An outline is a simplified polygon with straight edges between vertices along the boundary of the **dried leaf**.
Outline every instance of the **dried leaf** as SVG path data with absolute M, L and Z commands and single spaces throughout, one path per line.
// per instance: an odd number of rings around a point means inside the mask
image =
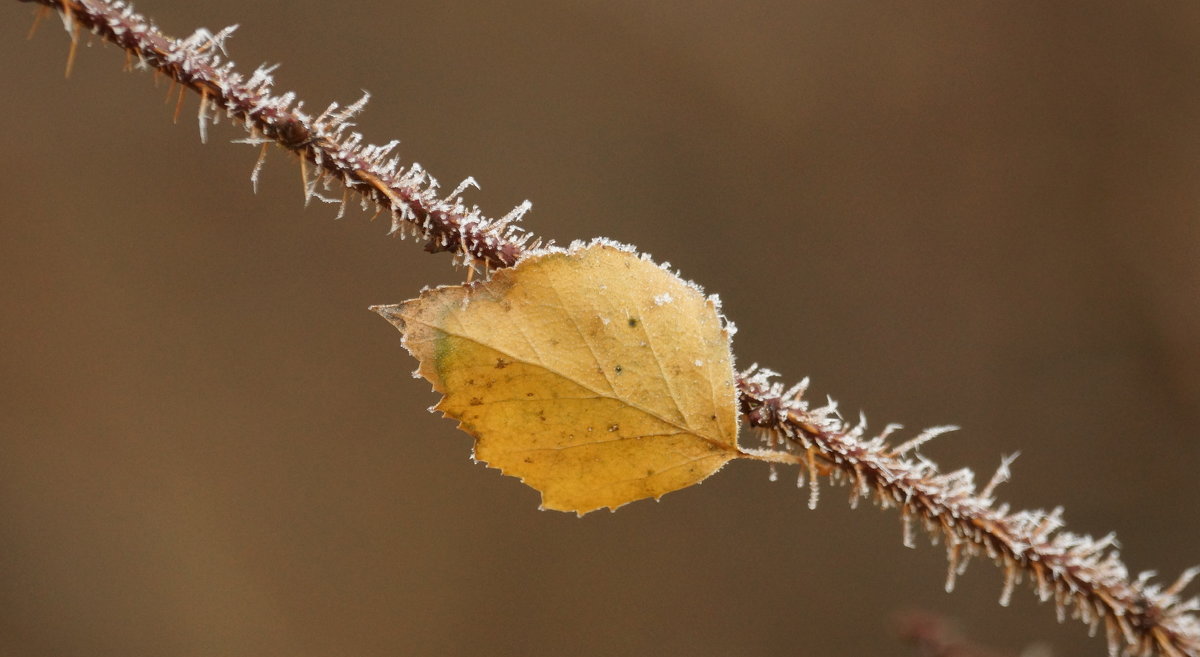
M 403 345 L 420 361 L 418 372 L 445 396 L 434 409 L 460 421 L 459 427 L 476 438 L 474 457 L 542 492 L 542 508 L 582 513 L 661 495 L 698 483 L 739 455 L 730 341 L 713 298 L 705 298 L 699 289 L 628 249 L 605 241 L 535 254 L 481 282 L 437 288 L 403 304 L 373 308 L 403 332 Z

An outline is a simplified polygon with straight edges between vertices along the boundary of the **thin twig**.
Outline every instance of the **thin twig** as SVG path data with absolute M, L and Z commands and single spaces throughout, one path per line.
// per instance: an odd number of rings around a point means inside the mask
M 1111 654 L 1190 656 L 1200 655 L 1200 622 L 1195 613 L 1200 607 L 1199 599 L 1182 600 L 1179 594 L 1200 571 L 1200 567 L 1187 570 L 1169 587 L 1149 583 L 1151 572 L 1132 579 L 1118 554 L 1113 535 L 1097 539 L 1063 530 L 1062 509 L 1011 511 L 991 496 L 996 484 L 1008 478 L 1009 459 L 1003 459 L 995 477 L 978 493 L 970 470 L 942 474 L 934 463 L 922 457 L 907 458 L 882 435 L 864 439 L 865 423 L 850 426 L 839 416 L 833 403 L 814 409 L 795 392 L 785 390 L 772 371 L 751 367 L 737 377 L 741 410 L 749 425 L 767 433 L 795 454 L 797 462 L 809 463 L 810 474 L 825 474 L 850 488 L 851 501 L 867 497 L 883 507 L 899 507 L 909 536 L 908 524 L 915 517 L 934 539 L 944 539 L 950 564 L 946 585 L 949 591 L 970 557 L 984 555 L 1001 566 L 1006 579 L 1000 603 L 1006 605 L 1016 582 L 1027 577 L 1041 601 L 1054 600 L 1060 621 L 1068 614 L 1090 625 L 1093 632 L 1103 623 Z
M 181 40 L 165 36 L 149 19 L 135 12 L 128 3 L 93 0 L 20 0 L 58 9 L 73 39 L 67 68 L 73 60 L 80 28 L 126 50 L 134 59 L 136 68 L 154 70 L 202 97 L 198 118 L 202 129 L 223 114 L 246 127 L 251 143 L 274 142 L 314 165 L 318 175 L 306 182 L 306 199 L 319 195 L 317 190 L 337 181 L 359 196 L 365 207 L 373 205 L 387 210 L 392 215 L 392 233 L 403 236 L 407 233 L 425 241 L 428 252 L 449 252 L 469 263 L 498 269 L 514 264 L 532 237 L 514 224 L 529 207 L 527 202 L 499 220 L 486 218 L 477 207 L 466 207 L 456 195 L 445 197 L 438 192 L 438 183 L 416 163 L 404 168 L 392 154 L 397 142 L 381 146 L 363 144 L 362 135 L 351 131 L 351 118 L 364 108 L 368 96 L 344 108 L 335 103 L 316 116 L 305 111 L 293 93 L 275 94 L 271 68 L 261 67 L 248 77 L 236 71 L 232 63 L 223 59 L 224 43 L 236 28 L 228 28 L 215 34 L 202 29 Z
M 985 555 L 1002 566 L 1006 579 L 1000 602 L 1006 604 L 1016 582 L 1026 577 L 1042 600 L 1053 599 L 1061 621 L 1069 613 L 1095 629 L 1104 624 L 1111 654 L 1200 657 L 1200 600 L 1181 600 L 1181 591 L 1200 570 L 1188 569 L 1169 587 L 1151 583 L 1149 573 L 1132 579 L 1116 551 L 1113 536 L 1096 539 L 1063 531 L 1061 511 L 1011 511 L 992 497 L 995 486 L 1008 478 L 1008 458 L 982 491 L 977 491 L 970 470 L 943 473 L 916 451 L 922 442 L 949 428 L 934 428 L 897 447 L 886 442 L 892 426 L 872 438 L 865 438 L 865 422 L 850 426 L 838 416 L 835 403 L 812 409 L 802 397 L 807 381 L 785 391 L 772 372 L 754 367 L 737 375 L 740 409 L 747 423 L 765 435 L 770 453 L 746 450 L 747 458 L 796 464 L 801 468 L 800 485 L 807 474 L 815 505 L 818 474 L 850 486 L 852 503 L 866 497 L 885 507 L 899 507 L 905 528 L 904 543 L 911 544 L 910 523 L 916 518 L 935 540 L 944 539 L 950 561 L 947 589 L 972 556 Z M 500 219 L 488 219 L 475 207 L 466 207 L 458 195 L 475 182 L 469 178 L 447 197 L 440 197 L 437 182 L 416 163 L 404 168 L 391 154 L 396 142 L 382 146 L 368 145 L 348 121 L 364 107 L 367 97 L 347 107 L 334 104 L 318 115 L 307 114 L 293 93 L 275 94 L 271 68 L 261 67 L 247 78 L 221 57 L 233 27 L 214 34 L 202 29 L 184 39 L 169 38 L 126 3 L 95 0 L 20 0 L 59 10 L 72 40 L 69 62 L 73 61 L 80 28 L 124 49 L 138 68 L 152 70 L 199 94 L 201 135 L 221 113 L 245 126 L 251 144 L 275 144 L 301 157 L 306 202 L 335 181 L 364 203 L 392 216 L 392 234 L 410 234 L 425 241 L 427 252 L 448 252 L 461 262 L 487 270 L 508 267 L 540 243 L 514 224 L 530 208 L 527 201 Z M 256 182 L 262 159 L 261 153 L 251 178 Z M 307 164 L 313 165 L 317 175 L 309 178 Z

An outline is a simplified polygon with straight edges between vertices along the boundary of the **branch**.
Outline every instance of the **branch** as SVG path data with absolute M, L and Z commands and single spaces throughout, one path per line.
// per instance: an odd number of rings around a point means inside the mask
M 945 541 L 949 565 L 945 589 L 949 592 L 972 556 L 984 555 L 1001 566 L 1006 577 L 1000 603 L 1007 605 L 1017 581 L 1028 578 L 1041 602 L 1053 599 L 1060 622 L 1069 615 L 1088 624 L 1093 634 L 1103 621 L 1110 654 L 1188 656 L 1200 655 L 1200 599 L 1181 600 L 1180 593 L 1200 572 L 1199 566 L 1187 570 L 1169 587 L 1149 583 L 1153 573 L 1143 572 L 1134 580 L 1120 559 L 1113 534 L 1097 539 L 1063 530 L 1062 509 L 1011 511 L 992 496 L 996 487 L 1009 478 L 1010 457 L 1005 459 L 984 489 L 977 491 L 970 469 L 941 474 L 936 465 L 922 456 L 905 457 L 927 440 L 956 427 L 935 427 L 898 446 L 887 443 L 887 436 L 899 427 L 891 424 L 878 435 L 865 440 L 865 420 L 851 427 L 838 415 L 835 401 L 815 409 L 802 399 L 808 380 L 786 391 L 773 378 L 776 373 L 752 367 L 737 377 L 741 410 L 748 424 L 766 434 L 768 446 L 779 446 L 795 455 L 810 477 L 810 507 L 815 507 L 817 473 L 849 486 L 852 506 L 861 498 L 870 498 L 883 508 L 898 507 L 902 516 L 905 546 L 913 546 L 912 523 L 916 519 L 936 543 L 939 537 Z
M 215 123 L 221 115 L 241 123 L 251 136 L 244 142 L 264 145 L 274 143 L 301 157 L 306 203 L 334 180 L 340 182 L 346 192 L 341 201 L 343 208 L 349 194 L 356 194 L 364 206 L 391 214 L 391 234 L 411 234 L 426 242 L 425 249 L 432 253 L 449 251 L 466 261 L 497 269 L 515 264 L 531 236 L 512 224 L 531 207 L 527 201 L 500 219 L 488 219 L 475 207 L 464 206 L 459 195 L 475 182 L 469 178 L 443 198 L 436 180 L 415 163 L 405 169 L 391 153 L 399 142 L 379 146 L 364 144 L 362 134 L 346 131 L 354 125 L 349 120 L 363 109 L 370 95 L 344 108 L 334 103 L 315 117 L 305 111 L 293 92 L 275 94 L 271 67 L 259 67 L 248 78 L 235 70 L 233 62 L 223 61 L 224 43 L 237 26 L 213 34 L 202 28 L 183 40 L 166 37 L 149 19 L 135 12 L 128 3 L 96 0 L 18 0 L 40 4 L 59 11 L 73 42 L 67 68 L 69 74 L 82 28 L 122 48 L 135 68 L 152 70 L 181 85 L 180 104 L 186 87 L 201 96 L 198 118 L 202 140 L 206 137 L 208 123 Z M 306 166 L 311 163 L 318 170 L 310 182 Z M 256 182 L 262 156 L 251 178 Z
M 898 446 L 886 441 L 894 426 L 865 439 L 865 421 L 850 427 L 837 413 L 835 402 L 813 409 L 803 398 L 807 380 L 785 391 L 771 371 L 754 367 L 737 375 L 740 409 L 747 423 L 763 434 L 769 451 L 747 451 L 748 458 L 798 464 L 811 485 L 810 506 L 816 506 L 818 474 L 850 486 L 851 505 L 866 497 L 883 507 L 898 507 L 904 523 L 904 545 L 912 545 L 914 519 L 934 538 L 945 540 L 949 562 L 946 588 L 950 590 L 972 556 L 985 555 L 1002 567 L 1006 578 L 1000 603 L 1006 605 L 1017 582 L 1027 578 L 1042 601 L 1053 599 L 1060 621 L 1068 615 L 1088 623 L 1093 631 L 1104 623 L 1110 654 L 1200 657 L 1200 599 L 1183 600 L 1179 595 L 1200 569 L 1188 569 L 1171 586 L 1150 583 L 1151 572 L 1132 578 L 1118 554 L 1113 535 L 1097 539 L 1063 530 L 1062 510 L 1011 511 L 992 497 L 996 486 L 1009 478 L 1007 458 L 987 485 L 977 491 L 971 470 L 944 473 L 917 452 L 919 445 L 951 427 L 933 428 Z M 235 71 L 233 63 L 221 60 L 231 27 L 214 34 L 202 29 L 184 39 L 171 39 L 126 3 L 97 0 L 19 0 L 59 11 L 72 42 L 68 73 L 82 29 L 124 49 L 131 67 L 153 70 L 180 85 L 200 95 L 198 118 L 202 140 L 221 114 L 241 124 L 251 134 L 245 143 L 279 146 L 301 157 L 306 203 L 336 182 L 343 188 L 342 211 L 349 195 L 356 195 L 363 206 L 391 215 L 391 233 L 423 239 L 427 252 L 451 252 L 459 263 L 491 269 L 509 267 L 541 243 L 514 224 L 530 207 L 527 201 L 500 219 L 486 218 L 477 207 L 466 207 L 459 195 L 475 182 L 469 178 L 443 198 L 436 180 L 415 163 L 404 168 L 391 154 L 397 142 L 379 146 L 367 144 L 349 120 L 364 108 L 367 96 L 344 108 L 335 103 L 316 116 L 306 113 L 293 93 L 276 94 L 270 68 L 260 67 L 247 77 Z M 307 166 L 313 165 L 317 173 L 310 181 Z M 263 163 L 260 155 L 252 180 Z
M 1002 652 L 984 647 L 967 640 L 956 631 L 949 620 L 937 614 L 914 610 L 902 614 L 893 619 L 898 636 L 903 642 L 916 647 L 922 657 L 1015 657 L 1015 653 Z

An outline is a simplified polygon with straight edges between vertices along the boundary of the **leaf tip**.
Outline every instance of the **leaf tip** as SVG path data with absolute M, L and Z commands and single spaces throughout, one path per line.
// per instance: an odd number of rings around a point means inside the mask
M 368 309 L 378 314 L 391 323 L 398 327 L 402 327 L 404 322 L 402 314 L 402 304 L 396 304 L 392 305 L 372 305 Z

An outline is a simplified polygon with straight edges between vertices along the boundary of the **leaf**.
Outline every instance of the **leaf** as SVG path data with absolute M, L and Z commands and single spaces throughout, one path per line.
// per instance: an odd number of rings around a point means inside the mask
M 460 421 L 459 427 L 476 438 L 474 457 L 542 492 L 542 508 L 582 513 L 661 495 L 698 483 L 739 455 L 734 382 L 728 331 L 724 330 L 715 299 L 628 248 L 602 240 L 567 250 L 547 250 L 524 259 L 513 268 L 496 271 L 487 281 L 427 290 L 418 298 L 398 305 L 373 307 L 403 332 L 403 344 L 419 362 L 418 372 L 445 396 L 434 409 Z

